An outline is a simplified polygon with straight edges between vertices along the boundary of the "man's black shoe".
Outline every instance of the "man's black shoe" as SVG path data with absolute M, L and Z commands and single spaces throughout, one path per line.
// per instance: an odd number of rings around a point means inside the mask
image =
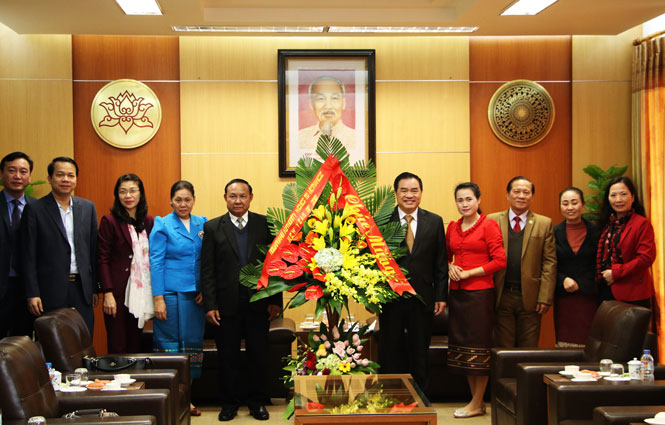
M 252 408 L 250 408 L 250 412 L 253 417 L 258 420 L 268 420 L 269 418 L 269 413 L 265 407 L 266 406 L 260 405 L 259 406 Z
M 223 408 L 219 414 L 218 416 L 218 420 L 221 421 L 229 421 L 233 419 L 236 415 L 237 411 L 236 409 L 227 408 Z

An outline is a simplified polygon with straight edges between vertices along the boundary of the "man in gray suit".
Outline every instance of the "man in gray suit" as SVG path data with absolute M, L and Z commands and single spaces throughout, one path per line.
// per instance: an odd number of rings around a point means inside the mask
M 22 260 L 28 308 L 33 315 L 38 316 L 47 311 L 65 307 L 75 308 L 83 317 L 92 336 L 94 328 L 94 319 L 93 308 L 97 305 L 99 289 L 96 272 L 97 218 L 94 204 L 88 200 L 71 195 L 77 184 L 78 166 L 73 159 L 66 157 L 56 157 L 48 166 L 48 181 L 52 188 L 51 193 L 33 203 L 26 206 L 23 212 L 20 231 Z
M 31 335 L 29 322 L 24 300 L 23 287 L 19 272 L 18 233 L 23 208 L 36 199 L 25 195 L 25 190 L 29 183 L 33 166 L 33 162 L 28 155 L 22 152 L 14 152 L 5 156 L 0 162 L 0 172 L 4 189 L 0 193 L 0 213 L 2 220 L 0 228 L 0 307 L 0 339 L 4 337 L 9 333 L 13 335 Z

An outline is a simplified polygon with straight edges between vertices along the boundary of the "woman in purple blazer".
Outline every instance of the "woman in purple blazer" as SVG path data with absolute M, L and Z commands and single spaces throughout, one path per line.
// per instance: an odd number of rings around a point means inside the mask
M 153 225 L 153 218 L 147 214 L 148 209 L 143 184 L 139 177 L 134 174 L 126 174 L 119 177 L 114 188 L 115 199 L 110 214 L 103 216 L 99 227 L 98 250 L 97 256 L 101 287 L 104 294 L 103 303 L 104 316 L 107 333 L 108 349 L 110 353 L 126 353 L 139 352 L 143 323 L 152 316 L 152 292 L 150 282 L 150 273 L 148 243 L 148 237 Z

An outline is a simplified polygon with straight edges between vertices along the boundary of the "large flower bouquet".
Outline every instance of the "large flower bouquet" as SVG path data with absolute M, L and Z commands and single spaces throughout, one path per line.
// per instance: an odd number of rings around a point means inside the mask
M 374 313 L 379 313 L 382 305 L 407 293 L 416 294 L 393 259 L 405 255 L 407 248 L 399 246 L 404 239 L 405 229 L 399 222 L 390 221 L 395 202 L 394 192 L 389 186 L 376 187 L 376 167 L 372 162 L 349 165 L 348 154 L 339 140 L 321 135 L 316 152 L 324 163 L 307 157 L 300 159 L 296 169 L 296 181 L 286 185 L 282 193 L 284 208 L 268 208 L 267 217 L 276 238 L 267 253 L 266 262 L 246 265 L 239 274 L 241 283 L 251 288 L 260 289 L 251 300 L 261 299 L 283 291 L 294 293 L 285 308 L 295 308 L 309 301 L 316 302 L 315 313 L 317 317 L 326 309 L 330 326 L 335 326 L 343 308 L 348 309 L 348 300 L 352 299 Z M 328 168 L 341 171 L 328 173 L 330 180 L 321 182 L 321 170 L 330 163 L 334 164 Z M 316 189 L 317 182 L 320 196 L 312 196 Z M 303 226 L 297 226 L 299 219 Z
M 347 152 L 339 140 L 322 135 L 315 151 L 321 159 L 303 158 L 298 162 L 295 181 L 286 185 L 282 193 L 284 208 L 269 208 L 266 215 L 275 239 L 269 248 L 265 247 L 266 261 L 245 266 L 240 272 L 240 280 L 243 285 L 259 290 L 251 297 L 253 301 L 284 291 L 295 294 L 287 301 L 286 308 L 295 308 L 309 301 L 316 302 L 315 314 L 318 318 L 325 310 L 328 321 L 320 325 L 321 333 L 310 332 L 308 341 L 300 343 L 296 356 L 287 358 L 285 384 L 293 386 L 294 377 L 301 375 L 330 375 L 375 373 L 379 365 L 361 357 L 363 337 L 368 327 L 352 323 L 348 326 L 339 320 L 344 308 L 348 313 L 348 301 L 352 299 L 374 313 L 381 313 L 382 305 L 402 296 L 416 295 L 395 260 L 406 253 L 407 248 L 401 246 L 406 230 L 398 221 L 390 221 L 395 202 L 394 194 L 390 186 L 376 187 L 376 168 L 372 162 L 350 165 Z M 294 404 L 292 399 L 283 417 L 288 418 L 293 414 Z

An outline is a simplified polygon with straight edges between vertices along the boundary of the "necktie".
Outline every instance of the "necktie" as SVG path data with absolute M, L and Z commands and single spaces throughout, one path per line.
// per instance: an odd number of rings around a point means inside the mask
M 17 231 L 19 227 L 20 222 L 21 214 L 19 207 L 19 199 L 16 199 L 12 200 L 13 205 L 14 205 L 11 218 L 11 230 L 13 231 Z
M 413 218 L 411 215 L 405 215 L 405 217 L 404 218 L 407 224 L 407 230 L 405 238 L 406 243 L 410 252 L 412 252 L 413 245 L 415 240 L 413 231 L 411 225 Z
M 243 229 L 244 225 L 243 224 L 243 219 L 244 218 L 240 217 L 238 218 L 237 219 L 237 227 L 239 230 Z
M 519 232 L 521 231 L 520 222 L 520 218 L 521 217 L 517 216 L 513 219 L 515 220 L 515 224 L 513 228 L 513 229 L 515 232 Z

